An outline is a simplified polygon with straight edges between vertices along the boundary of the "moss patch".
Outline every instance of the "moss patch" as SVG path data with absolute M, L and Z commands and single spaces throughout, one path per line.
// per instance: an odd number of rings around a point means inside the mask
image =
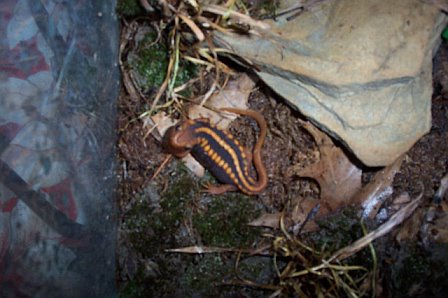
M 217 253 L 198 255 L 183 254 L 166 252 L 165 249 L 189 246 L 200 244 L 210 247 L 214 246 L 234 248 L 249 248 L 259 235 L 259 229 L 247 226 L 247 223 L 258 216 L 260 212 L 254 199 L 238 193 L 231 193 L 219 196 L 210 196 L 201 192 L 203 182 L 213 180 L 208 174 L 205 179 L 198 180 L 178 161 L 178 166 L 169 170 L 170 174 L 165 173 L 166 177 L 170 177 L 166 192 L 148 190 L 136 196 L 134 203 L 125 215 L 125 219 L 122 227 L 126 230 L 133 249 L 143 259 L 150 259 L 159 267 L 156 274 L 149 274 L 145 264 L 139 264 L 135 275 L 120 292 L 122 297 L 174 296 L 182 294 L 187 296 L 201 293 L 205 296 L 223 297 L 223 294 L 230 295 L 242 292 L 240 287 L 224 285 L 227 281 L 235 279 L 234 269 L 236 253 L 221 254 Z M 263 266 L 251 267 L 253 265 L 262 263 L 242 261 L 240 268 L 246 276 L 256 280 L 263 270 Z M 246 289 L 245 291 L 253 293 L 254 289 Z M 155 183 L 152 187 L 159 188 Z
M 150 205 L 146 199 L 138 198 L 144 195 L 137 196 L 136 202 L 132 208 L 126 215 L 125 225 L 133 232 L 130 233 L 131 241 L 135 248 L 142 251 L 152 251 L 153 245 L 157 246 L 161 245 L 161 240 L 166 244 L 174 241 L 172 237 L 179 228 L 182 223 L 184 218 L 189 211 L 189 205 L 194 194 L 199 191 L 199 185 L 181 165 L 178 169 L 179 175 L 173 177 L 168 190 L 161 196 L 158 208 Z
M 318 221 L 319 228 L 320 228 L 318 232 L 311 235 L 313 241 L 321 251 L 322 250 L 333 252 L 352 243 L 364 235 L 363 234 L 362 228 L 359 217 L 356 214 L 355 210 L 348 208 L 336 214 Z
M 144 93 L 149 94 L 154 93 L 163 83 L 167 75 L 170 53 L 168 48 L 166 39 L 162 36 L 157 40 L 157 33 L 150 28 L 146 28 L 147 32 L 139 43 L 137 50 L 129 54 L 127 62 L 130 68 L 134 70 L 134 77 L 139 87 Z M 173 86 L 175 88 L 183 84 L 196 75 L 197 68 L 194 64 L 181 59 L 178 63 L 178 69 Z M 190 90 L 184 90 L 181 94 L 185 96 L 189 95 Z M 174 79 L 173 74 L 171 74 L 171 79 Z
M 394 266 L 390 268 L 391 270 L 391 278 L 388 283 L 389 287 L 390 296 L 397 297 L 442 297 L 446 296 L 448 286 L 448 282 L 446 278 L 448 275 L 448 270 L 446 266 L 448 258 L 448 244 L 438 244 L 434 246 L 430 252 L 425 250 L 424 248 L 416 243 L 402 243 L 400 250 L 397 254 L 397 259 Z
M 246 196 L 236 193 L 223 196 L 214 197 L 205 212 L 198 213 L 193 216 L 193 222 L 205 245 L 213 246 L 236 247 L 242 247 L 249 246 L 258 236 L 258 230 L 250 227 L 246 224 L 251 220 L 256 218 L 259 213 L 251 199 Z
M 144 11 L 139 2 L 139 0 L 118 0 L 116 6 L 116 11 L 118 15 L 126 17 L 135 17 L 143 14 Z

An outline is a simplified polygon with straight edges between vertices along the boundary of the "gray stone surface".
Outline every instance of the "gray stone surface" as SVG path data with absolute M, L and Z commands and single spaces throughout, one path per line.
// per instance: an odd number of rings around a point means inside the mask
M 407 151 L 431 127 L 432 59 L 433 53 L 440 42 L 440 34 L 447 22 L 447 18 L 434 6 L 414 0 L 389 1 L 385 0 L 334 0 L 311 8 L 292 20 L 279 19 L 271 24 L 271 29 L 248 36 L 221 34 L 217 36 L 218 42 L 257 65 L 259 75 L 269 86 L 320 127 L 343 142 L 365 164 L 371 166 L 381 166 L 390 164 L 400 155 Z

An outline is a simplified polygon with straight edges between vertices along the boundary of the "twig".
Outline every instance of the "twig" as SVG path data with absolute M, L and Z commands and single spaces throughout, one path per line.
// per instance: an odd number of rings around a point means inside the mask
M 205 38 L 204 34 L 202 31 L 193 21 L 186 16 L 181 14 L 179 14 L 179 16 L 186 25 L 190 27 L 190 28 L 196 36 L 196 37 L 201 43 Z
M 216 5 L 205 5 L 202 7 L 203 11 L 204 11 L 212 13 L 226 17 L 232 18 L 242 23 L 245 23 L 253 27 L 257 28 L 261 30 L 268 30 L 271 28 L 268 24 L 261 21 L 255 20 L 249 16 L 232 10 L 227 9 L 223 7 Z
M 154 179 L 154 178 L 158 176 L 158 175 L 161 171 L 171 159 L 172 157 L 171 153 L 170 155 L 168 155 L 162 163 L 157 169 L 153 175 L 150 179 L 150 181 Z

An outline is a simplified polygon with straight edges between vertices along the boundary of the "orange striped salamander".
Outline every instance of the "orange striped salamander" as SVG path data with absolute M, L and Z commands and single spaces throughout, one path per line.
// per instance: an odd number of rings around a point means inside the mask
M 168 129 L 163 138 L 162 144 L 166 152 L 170 153 L 178 157 L 183 157 L 189 153 L 218 179 L 223 185 L 209 185 L 206 191 L 213 194 L 221 194 L 228 191 L 234 191 L 239 190 L 247 194 L 251 195 L 259 193 L 267 186 L 268 180 L 265 168 L 261 159 L 261 150 L 266 136 L 267 126 L 264 117 L 258 112 L 251 110 L 243 110 L 232 108 L 223 108 L 222 111 L 230 112 L 251 117 L 257 122 L 260 128 L 260 135 L 253 151 L 253 162 L 258 176 L 257 180 L 250 172 L 250 167 L 252 160 L 252 154 L 237 141 L 229 132 L 219 129 L 214 125 L 210 123 L 209 119 L 203 118 L 182 121 Z

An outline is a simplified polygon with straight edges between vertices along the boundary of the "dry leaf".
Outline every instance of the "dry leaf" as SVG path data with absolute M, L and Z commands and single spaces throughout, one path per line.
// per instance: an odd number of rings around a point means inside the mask
M 143 128 L 148 130 L 146 134 L 150 133 L 155 129 L 153 128 L 157 128 L 158 132 L 158 134 L 153 133 L 153 137 L 159 141 L 161 141 L 161 136 L 163 136 L 168 128 L 174 125 L 177 121 L 167 116 L 164 112 L 160 112 L 154 115 L 155 116 L 149 117 L 148 115 L 143 117 L 142 120 L 143 124 Z
M 199 105 L 193 105 L 189 107 L 188 115 L 190 119 L 207 118 L 213 123 L 217 124 L 220 129 L 225 129 L 238 116 L 234 115 L 224 117 L 220 114 L 212 110 L 218 110 L 225 107 L 231 107 L 241 109 L 247 109 L 249 96 L 255 85 L 255 83 L 248 75 L 244 74 L 237 78 L 228 82 L 225 88 L 214 94 L 210 98 L 207 102 L 207 108 Z
M 202 177 L 205 175 L 205 171 L 204 167 L 189 154 L 188 155 L 182 158 L 182 160 L 187 168 L 191 171 L 198 177 Z
M 389 213 L 394 213 L 396 212 L 404 206 L 404 205 L 409 203 L 410 197 L 407 195 L 402 195 L 393 199 L 392 203 L 387 208 Z
M 309 218 L 310 212 L 313 212 L 313 208 L 316 208 L 316 203 L 310 200 L 305 200 L 302 202 L 297 204 L 294 209 L 290 214 L 285 214 L 284 219 L 284 224 L 287 229 L 292 228 L 294 234 L 304 233 L 318 230 L 318 226 L 313 218 Z M 248 225 L 253 226 L 261 226 L 276 229 L 280 229 L 280 219 L 283 213 L 280 212 L 276 213 L 266 213 L 262 215 L 256 219 L 250 222 Z
M 361 204 L 364 210 L 363 217 L 367 217 L 374 218 L 376 215 L 381 205 L 393 192 L 391 185 L 393 181 L 395 175 L 399 170 L 401 166 L 404 156 L 401 156 L 392 164 L 380 171 L 376 173 L 372 181 L 355 194 L 352 200 L 353 203 L 357 204 Z
M 310 165 L 303 169 L 292 169 L 298 176 L 314 178 L 318 183 L 321 191 L 319 205 L 315 218 L 319 218 L 346 205 L 351 204 L 353 195 L 358 192 L 361 187 L 361 177 L 362 171 L 358 168 L 350 161 L 342 150 L 334 145 L 333 141 L 324 133 L 319 130 L 309 122 L 305 122 L 304 127 L 314 138 L 319 148 L 320 156 L 320 160 L 316 163 Z M 285 226 L 288 228 L 293 228 L 295 234 L 301 232 L 307 232 L 317 230 L 317 225 L 312 218 L 308 218 L 317 204 L 317 202 L 309 199 L 303 199 L 298 202 L 293 211 L 285 216 Z M 250 225 L 279 228 L 279 224 L 281 213 L 275 213 L 273 214 L 265 214 L 250 223 Z
M 277 229 L 280 227 L 280 221 L 281 213 L 265 213 L 256 219 L 247 224 L 250 226 L 259 226 L 272 228 Z
M 349 160 L 344 152 L 340 148 L 335 146 L 331 138 L 322 132 L 310 123 L 306 122 L 303 126 L 314 138 L 319 148 L 320 156 L 320 160 L 316 163 L 310 165 L 303 169 L 297 171 L 296 174 L 302 177 L 307 177 L 315 179 L 319 184 L 321 193 L 320 198 L 321 209 L 319 215 L 326 210 L 331 212 L 351 203 L 351 199 L 354 194 L 359 191 L 361 184 L 361 177 L 362 171 L 358 168 Z

